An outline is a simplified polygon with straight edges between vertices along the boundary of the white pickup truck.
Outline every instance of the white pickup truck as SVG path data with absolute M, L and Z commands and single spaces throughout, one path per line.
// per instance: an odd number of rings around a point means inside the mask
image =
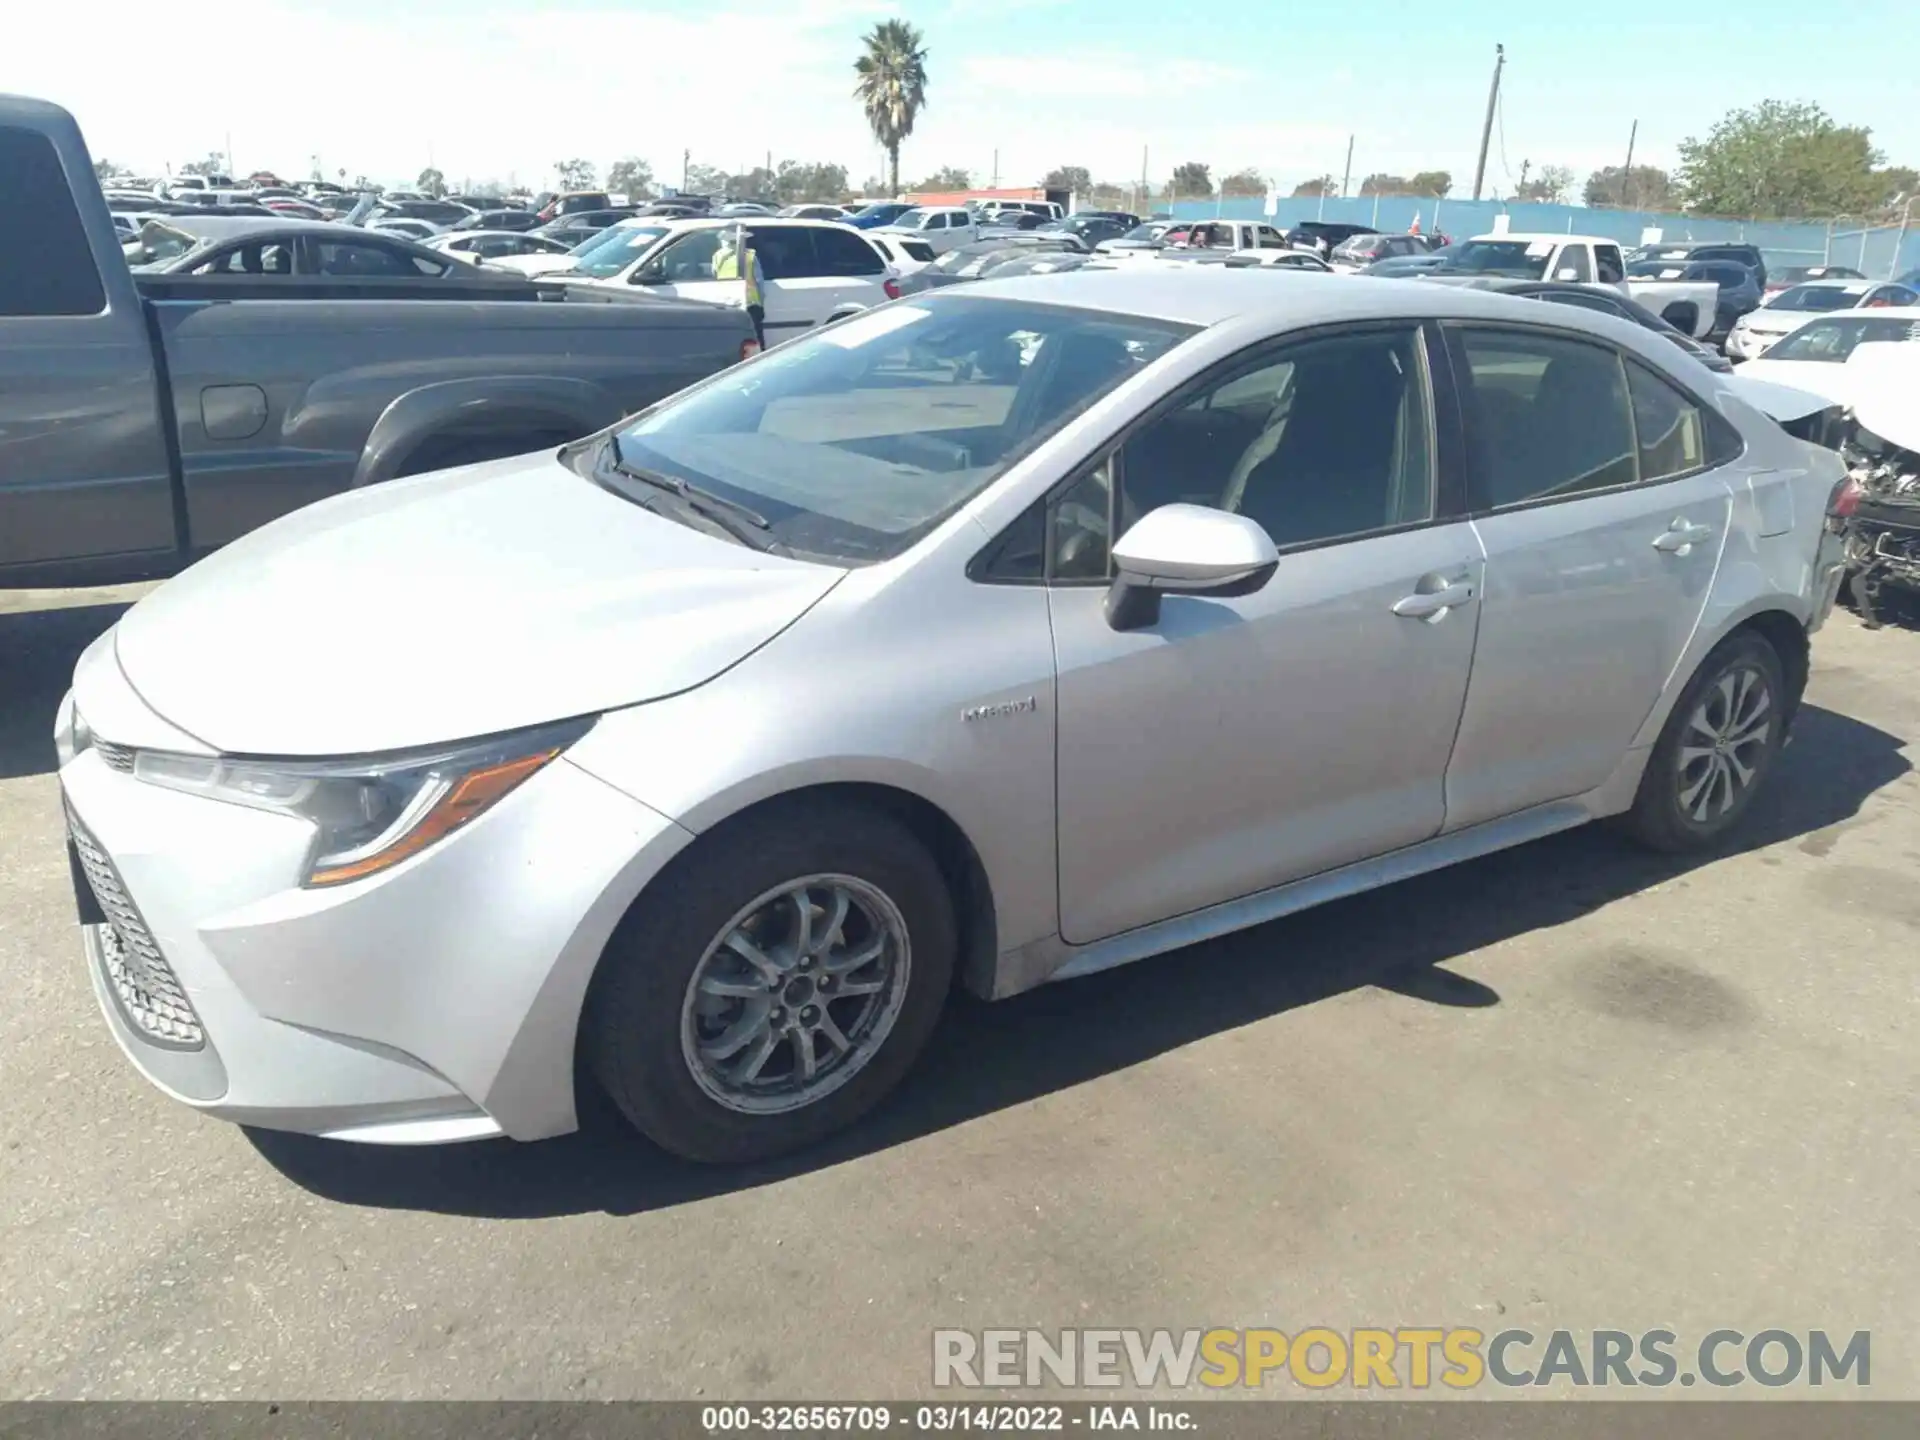
M 1704 338 L 1714 327 L 1719 294 L 1715 283 L 1627 279 L 1621 245 L 1615 241 L 1599 237 L 1545 233 L 1494 233 L 1478 236 L 1461 244 L 1442 267 L 1447 274 L 1473 274 L 1585 284 L 1624 293 L 1694 339 Z

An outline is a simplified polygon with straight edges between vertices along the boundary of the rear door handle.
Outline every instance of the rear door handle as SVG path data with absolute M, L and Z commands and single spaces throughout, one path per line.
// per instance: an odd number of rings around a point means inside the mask
M 1462 579 L 1447 581 L 1435 576 L 1424 577 L 1416 592 L 1401 599 L 1392 606 L 1393 613 L 1399 617 L 1421 619 L 1433 624 L 1442 619 L 1454 608 L 1470 602 L 1475 594 L 1471 583 Z
M 1667 530 L 1658 535 L 1652 542 L 1654 548 L 1663 552 L 1684 556 L 1689 553 L 1693 545 L 1703 543 L 1712 538 L 1714 531 L 1710 526 L 1692 524 L 1681 518 L 1676 518 Z

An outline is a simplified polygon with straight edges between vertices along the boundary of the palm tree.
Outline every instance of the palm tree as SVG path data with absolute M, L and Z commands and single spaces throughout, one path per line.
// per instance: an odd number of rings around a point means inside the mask
M 864 39 L 866 50 L 854 63 L 859 79 L 853 93 L 862 103 L 872 131 L 889 156 L 891 194 L 899 194 L 899 150 L 901 142 L 911 134 L 916 117 L 925 104 L 926 75 L 924 38 L 916 28 L 900 19 L 879 22 Z

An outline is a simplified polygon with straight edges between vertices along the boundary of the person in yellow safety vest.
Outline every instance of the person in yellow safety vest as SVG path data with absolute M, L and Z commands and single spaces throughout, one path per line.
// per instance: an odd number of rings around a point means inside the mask
M 757 342 L 764 348 L 764 309 L 761 272 L 757 256 L 741 227 L 737 226 L 723 232 L 713 263 L 713 272 L 715 280 L 743 279 L 745 307 L 754 327 Z

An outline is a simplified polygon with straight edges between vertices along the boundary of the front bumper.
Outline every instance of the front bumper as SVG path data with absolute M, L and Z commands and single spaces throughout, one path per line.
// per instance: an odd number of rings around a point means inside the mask
M 83 949 L 101 1010 L 124 1054 L 160 1089 L 193 1108 L 238 1123 L 383 1143 L 425 1143 L 500 1135 L 529 1140 L 574 1129 L 573 1051 L 585 989 L 613 927 L 646 882 L 691 836 L 561 757 L 471 824 L 390 870 L 345 886 L 304 890 L 299 883 L 311 835 L 304 821 L 153 786 L 110 765 L 111 749 L 87 748 L 59 774 L 87 877 L 111 924 L 83 926 Z

